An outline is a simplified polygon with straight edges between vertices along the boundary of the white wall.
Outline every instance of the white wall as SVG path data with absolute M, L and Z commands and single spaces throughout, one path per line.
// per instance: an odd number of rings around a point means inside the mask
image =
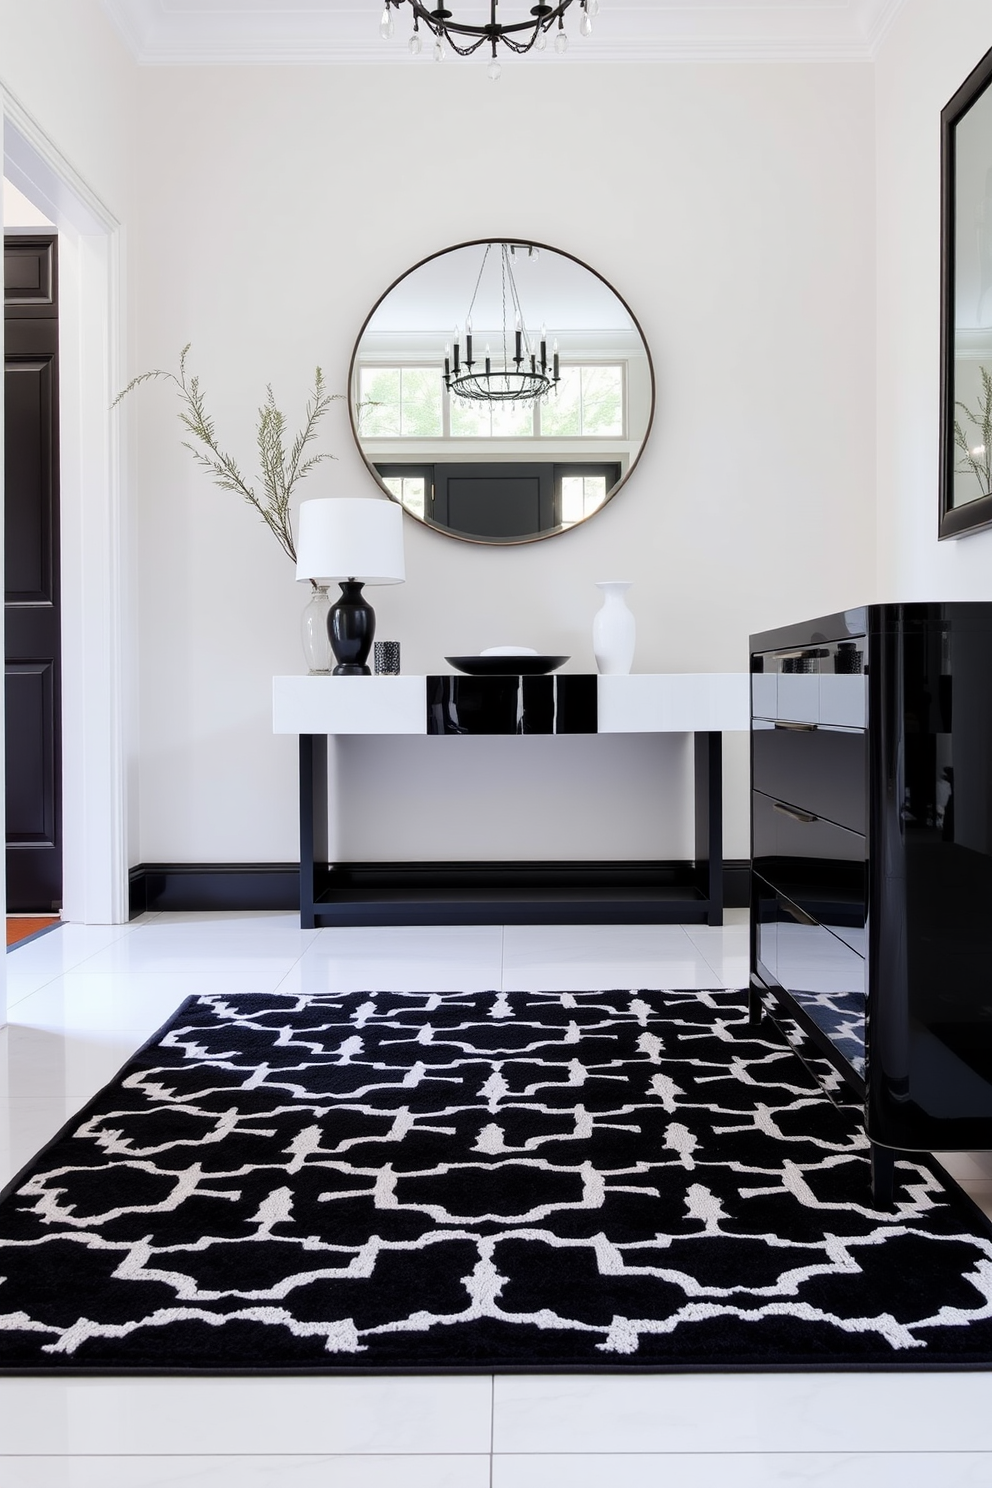
M 638 470 L 617 500 L 589 524 L 546 542 L 505 551 L 464 544 L 407 524 L 408 583 L 378 596 L 379 635 L 402 639 L 405 671 L 441 669 L 445 652 L 475 650 L 507 636 L 572 656 L 571 669 L 590 670 L 595 579 L 629 577 L 639 630 L 636 670 L 744 669 L 749 630 L 862 602 L 872 586 L 874 244 L 871 64 L 556 68 L 551 58 L 488 83 L 479 67 L 228 69 L 145 69 L 141 75 L 142 212 L 132 230 L 137 352 L 133 370 L 174 364 L 187 339 L 223 439 L 249 464 L 253 413 L 268 380 L 294 417 L 302 407 L 311 367 L 320 361 L 332 387 L 343 391 L 354 338 L 368 309 L 397 274 L 434 249 L 489 233 L 548 241 L 584 259 L 611 281 L 641 319 L 660 382 L 656 426 Z M 249 510 L 199 476 L 180 444 L 170 389 L 153 383 L 133 396 L 140 515 L 141 795 L 140 857 L 145 860 L 289 860 L 296 855 L 295 744 L 269 734 L 270 675 L 301 668 L 296 629 L 303 601 L 287 561 Z M 559 781 L 573 816 L 534 800 L 516 822 L 515 853 L 650 856 L 689 851 L 683 810 L 665 824 L 642 806 L 685 778 L 642 743 L 602 740 L 593 766 L 581 750 L 568 754 Z M 417 818 L 390 822 L 391 856 L 448 855 L 470 812 L 475 856 L 499 855 L 507 840 L 504 787 L 518 759 L 511 739 L 456 758 L 437 780 L 413 768 L 405 740 L 377 746 L 351 776 L 340 850 L 357 858 L 377 855 L 377 780 L 410 780 L 420 796 Z M 327 422 L 326 445 L 338 455 L 303 490 L 373 494 L 340 404 Z M 728 854 L 747 855 L 745 753 L 740 739 L 731 746 Z M 542 148 L 507 166 L 522 117 L 548 129 Z M 584 819 L 592 769 L 612 778 L 611 799 L 598 818 Z
M 878 213 L 878 599 L 893 601 L 971 599 L 992 599 L 992 530 L 938 543 L 938 470 L 940 286 L 940 111 L 992 44 L 992 12 L 986 0 L 907 0 L 885 39 L 876 65 Z
M 122 222 L 129 215 L 133 140 L 132 118 L 140 78 L 121 40 L 97 0 L 40 0 L 27 6 L 22 0 L 0 0 L 0 85 L 7 88 L 89 186 Z

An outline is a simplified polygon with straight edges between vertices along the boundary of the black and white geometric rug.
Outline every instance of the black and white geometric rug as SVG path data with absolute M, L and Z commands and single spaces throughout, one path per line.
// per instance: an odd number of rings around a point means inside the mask
M 987 1367 L 992 1363 L 992 1239 L 974 1212 L 954 1199 L 925 1165 L 903 1161 L 898 1209 L 880 1213 L 871 1206 L 866 1145 L 855 1113 L 829 1100 L 773 1023 L 749 1032 L 741 992 L 244 995 L 189 998 L 169 1024 L 10 1186 L 0 1204 L 0 1367 L 8 1372 L 345 1371 Z

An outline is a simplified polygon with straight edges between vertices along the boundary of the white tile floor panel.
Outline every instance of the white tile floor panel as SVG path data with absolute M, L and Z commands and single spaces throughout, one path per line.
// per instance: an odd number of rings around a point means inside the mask
M 986 1373 L 879 1374 L 589 1375 L 188 1379 L 178 1378 L 0 1379 L 0 1488 L 480 1488 L 726 1488 L 780 1488 L 807 1483 L 822 1488 L 982 1488 L 992 1483 L 992 1381 Z M 193 992 L 259 991 L 524 989 L 741 986 L 747 979 L 747 936 L 744 912 L 730 912 L 727 926 L 426 927 L 302 931 L 292 914 L 152 915 L 118 928 L 64 926 L 7 954 L 9 1026 L 0 1031 L 0 1184 L 5 1183 Z M 992 1212 L 992 1154 L 954 1154 L 945 1159 L 952 1173 Z

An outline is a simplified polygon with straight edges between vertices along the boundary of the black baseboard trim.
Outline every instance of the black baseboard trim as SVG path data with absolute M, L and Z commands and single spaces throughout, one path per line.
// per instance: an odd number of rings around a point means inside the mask
M 299 910 L 299 867 L 292 863 L 203 864 L 173 863 L 169 864 L 138 864 L 129 873 L 129 912 L 131 919 L 145 912 L 243 910 Z
M 724 860 L 724 902 L 726 908 L 748 908 L 750 901 L 750 860 Z
M 131 919 L 145 912 L 208 911 L 299 910 L 299 868 L 295 863 L 200 864 L 193 863 L 145 864 L 133 866 L 129 876 L 129 910 Z M 418 873 L 424 889 L 441 893 L 460 876 L 499 881 L 506 887 L 524 887 L 536 890 L 564 879 L 577 888 L 604 885 L 636 888 L 639 881 L 656 874 L 660 865 L 671 870 L 675 881 L 693 873 L 689 863 L 659 865 L 607 862 L 547 864 L 519 863 L 423 864 L 366 864 L 342 865 L 342 869 L 355 878 L 369 881 L 378 876 Z M 749 863 L 733 860 L 724 862 L 725 905 L 729 908 L 746 907 L 749 899 Z

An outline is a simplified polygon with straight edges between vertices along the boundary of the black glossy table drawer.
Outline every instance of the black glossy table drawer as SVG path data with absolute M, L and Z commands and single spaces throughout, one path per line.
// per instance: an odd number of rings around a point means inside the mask
M 863 732 L 836 730 L 813 725 L 797 726 L 774 725 L 755 720 L 753 736 L 753 783 L 757 790 L 863 835 L 867 825 L 866 758 L 866 736 Z

